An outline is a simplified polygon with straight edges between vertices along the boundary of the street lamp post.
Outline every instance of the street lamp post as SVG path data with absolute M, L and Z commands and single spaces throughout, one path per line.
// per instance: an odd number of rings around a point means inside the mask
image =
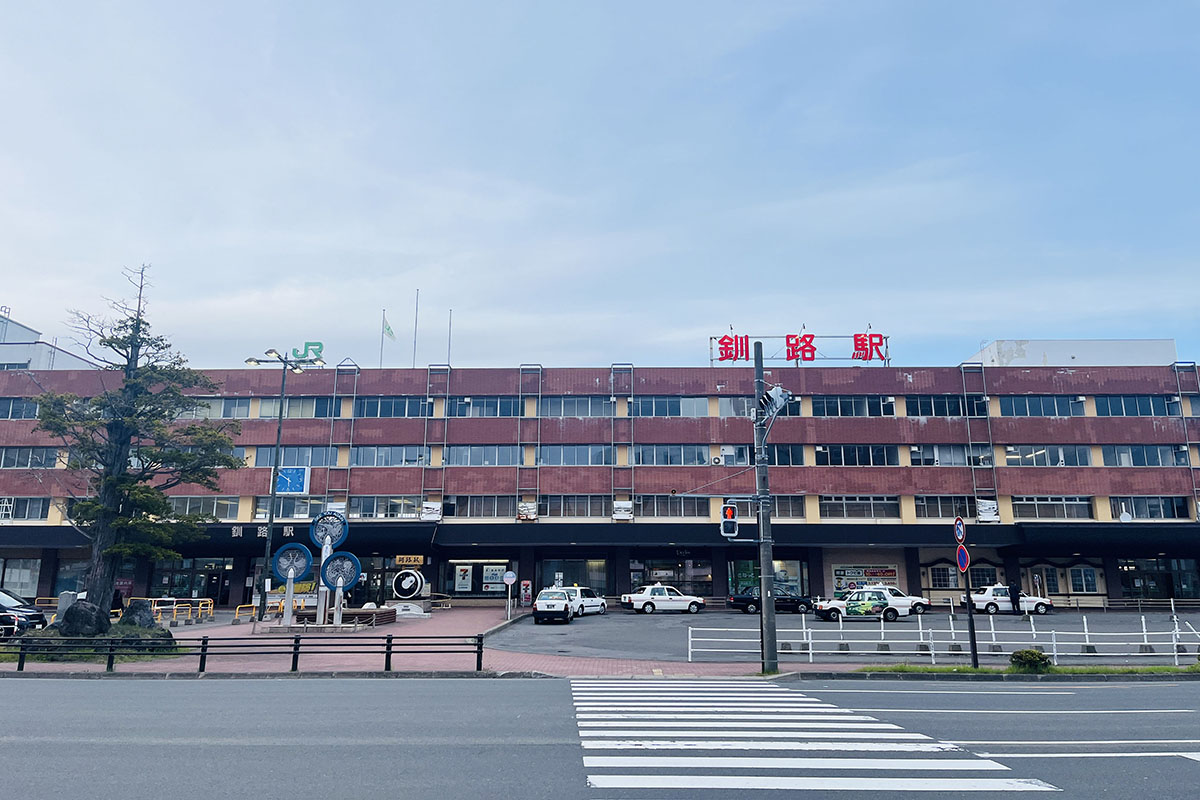
M 259 583 L 260 600 L 256 618 L 261 622 L 265 618 L 267 601 L 267 577 L 270 563 L 274 532 L 279 469 L 281 460 L 281 443 L 287 375 L 290 371 L 299 375 L 305 366 L 323 366 L 324 362 L 319 356 L 312 358 L 289 358 L 272 348 L 264 354 L 282 365 L 281 385 L 278 401 L 276 439 L 273 453 L 269 500 L 267 535 L 264 546 L 264 560 Z M 247 365 L 256 366 L 267 362 L 251 356 L 244 361 Z
M 761 611 L 760 616 L 760 634 L 762 673 L 778 673 L 777 632 L 775 614 L 774 592 L 773 541 L 771 529 L 771 504 L 768 477 L 766 443 L 769 415 L 767 408 L 756 409 L 754 421 L 755 469 L 758 512 Z M 754 387 L 756 400 L 766 395 L 763 361 L 762 341 L 755 341 L 754 346 L 755 380 Z

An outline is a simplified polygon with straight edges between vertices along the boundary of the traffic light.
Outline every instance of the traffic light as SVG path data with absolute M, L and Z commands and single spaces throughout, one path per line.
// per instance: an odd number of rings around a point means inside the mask
M 788 391 L 779 386 L 775 386 L 764 393 L 758 400 L 759 407 L 767 418 L 774 416 L 783 410 L 783 409 L 792 398 L 792 394 Z
M 722 536 L 729 538 L 733 538 L 737 536 L 738 528 L 738 510 L 736 505 L 731 503 L 722 504 L 721 511 L 720 531 Z

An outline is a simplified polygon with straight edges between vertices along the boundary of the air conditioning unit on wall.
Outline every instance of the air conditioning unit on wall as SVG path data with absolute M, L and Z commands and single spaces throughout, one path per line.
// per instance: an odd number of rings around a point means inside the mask
M 615 520 L 633 520 L 633 501 L 614 501 L 612 517 Z
M 725 462 L 725 456 L 715 456 L 711 458 L 711 464 L 714 466 L 724 466 Z

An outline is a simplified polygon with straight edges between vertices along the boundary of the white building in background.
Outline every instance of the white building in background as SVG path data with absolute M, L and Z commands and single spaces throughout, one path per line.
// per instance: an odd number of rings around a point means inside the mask
M 0 305 L 0 370 L 44 370 L 93 369 L 96 365 L 59 347 L 55 344 L 41 341 L 41 333 L 10 318 L 10 307 Z

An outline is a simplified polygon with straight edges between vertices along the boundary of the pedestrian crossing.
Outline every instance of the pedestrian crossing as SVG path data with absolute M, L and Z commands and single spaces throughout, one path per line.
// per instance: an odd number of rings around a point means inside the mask
M 1059 791 L 1056 787 L 1039 780 L 1011 776 L 1009 766 L 969 753 L 960 747 L 771 683 L 736 681 L 647 681 L 583 679 L 570 682 L 588 786 L 604 792 L 597 800 L 697 797 L 702 790 L 717 792 L 760 790 L 779 792 L 903 792 L 948 793 Z

